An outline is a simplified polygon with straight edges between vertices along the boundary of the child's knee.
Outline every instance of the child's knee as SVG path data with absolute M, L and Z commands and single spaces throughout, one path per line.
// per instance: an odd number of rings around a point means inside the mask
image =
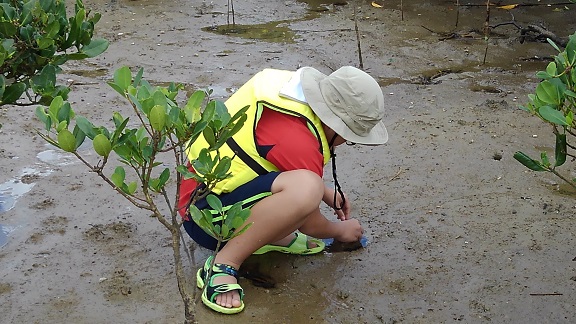
M 322 178 L 312 171 L 301 169 L 303 170 L 296 170 L 284 172 L 277 177 L 273 184 L 272 189 L 273 193 L 281 191 L 288 190 L 293 194 L 298 196 L 303 200 L 310 200 L 319 202 L 322 198 L 324 191 L 324 184 Z

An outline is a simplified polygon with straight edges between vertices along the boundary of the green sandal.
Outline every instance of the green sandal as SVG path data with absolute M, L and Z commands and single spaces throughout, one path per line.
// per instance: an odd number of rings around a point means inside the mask
M 314 238 L 308 236 L 304 234 L 299 232 L 295 232 L 295 238 L 286 246 L 281 246 L 269 244 L 262 247 L 254 252 L 253 254 L 258 255 L 270 252 L 278 252 L 290 254 L 303 255 L 310 255 L 319 253 L 323 251 L 325 247 L 325 243 L 321 240 Z M 316 243 L 316 247 L 309 248 L 308 244 L 310 242 Z
M 227 276 L 229 275 L 234 277 L 238 280 L 239 276 L 237 270 L 229 265 L 221 264 L 214 264 L 212 271 L 211 277 L 207 278 L 208 271 L 212 260 L 212 255 L 206 261 L 203 268 L 199 269 L 197 273 L 197 284 L 198 288 L 203 289 L 202 300 L 205 305 L 215 311 L 225 314 L 235 314 L 241 312 L 244 308 L 243 298 L 244 296 L 243 290 L 239 284 L 221 284 L 213 285 L 213 279 L 220 276 Z M 217 295 L 232 291 L 239 290 L 241 306 L 234 308 L 229 308 L 218 305 L 215 301 Z

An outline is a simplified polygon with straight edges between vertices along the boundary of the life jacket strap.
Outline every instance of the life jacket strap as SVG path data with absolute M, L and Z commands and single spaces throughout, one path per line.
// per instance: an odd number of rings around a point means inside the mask
M 259 175 L 264 175 L 270 172 L 267 170 L 255 160 L 241 148 L 235 140 L 231 136 L 226 142 L 232 151 L 249 167 L 255 172 Z

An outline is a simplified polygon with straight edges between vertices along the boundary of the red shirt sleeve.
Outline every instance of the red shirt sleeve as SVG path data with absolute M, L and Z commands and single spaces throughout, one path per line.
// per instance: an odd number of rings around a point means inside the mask
M 306 169 L 314 172 L 322 178 L 324 162 L 322 153 L 320 151 L 320 143 L 313 133 L 309 129 L 305 120 L 299 117 L 288 115 L 269 109 L 264 109 L 260 120 L 256 129 L 256 140 L 264 157 L 273 164 L 281 171 L 287 171 L 299 169 Z

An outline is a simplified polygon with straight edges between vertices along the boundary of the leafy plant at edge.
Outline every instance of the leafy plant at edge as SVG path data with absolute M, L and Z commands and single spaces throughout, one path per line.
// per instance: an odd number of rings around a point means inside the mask
M 576 111 L 576 33 L 570 36 L 567 44 L 563 51 L 549 38 L 548 42 L 560 53 L 554 56 L 554 61 L 549 63 L 545 71 L 540 71 L 535 75 L 543 80 L 536 86 L 535 94 L 528 94 L 529 102 L 520 108 L 538 117 L 546 123 L 550 124 L 555 135 L 555 144 L 554 163 L 551 162 L 546 152 L 541 152 L 540 160 L 534 159 L 519 150 L 513 157 L 528 168 L 534 171 L 545 171 L 553 173 L 576 189 L 576 179 L 568 179 L 558 172 L 556 168 L 563 165 L 569 156 L 573 162 L 576 158 L 573 152 L 576 148 L 572 142 L 576 136 L 574 115 Z
M 82 0 L 75 0 L 74 15 L 68 18 L 65 0 L 0 0 L 0 105 L 12 104 L 23 106 L 38 104 L 49 104 L 54 98 L 59 96 L 66 99 L 70 90 L 67 86 L 56 84 L 56 76 L 61 70 L 60 66 L 70 60 L 80 60 L 94 57 L 101 54 L 108 48 L 108 40 L 93 37 L 95 24 L 102 18 L 99 13 L 91 14 L 84 6 Z M 16 101 L 24 94 L 29 102 L 25 103 Z
M 178 212 L 178 202 L 180 183 L 185 178 L 193 178 L 206 186 L 193 194 L 190 215 L 202 228 L 218 240 L 218 246 L 245 231 L 252 224 L 245 224 L 250 210 L 241 208 L 241 202 L 225 209 L 216 196 L 209 194 L 216 184 L 230 176 L 229 171 L 232 158 L 219 155 L 219 148 L 242 127 L 246 119 L 247 106 L 231 117 L 224 103 L 207 98 L 208 92 L 199 90 L 189 96 L 185 104 L 179 106 L 176 99 L 183 86 L 172 83 L 167 87 L 157 87 L 142 79 L 143 69 L 139 70 L 133 77 L 129 67 L 123 67 L 114 72 L 114 80 L 108 84 L 129 102 L 138 121 L 131 123 L 117 111 L 112 114 L 113 128 L 109 129 L 104 126 L 96 126 L 86 118 L 75 114 L 69 103 L 59 96 L 55 97 L 48 107 L 37 106 L 36 116 L 43 122 L 45 131 L 38 131 L 39 135 L 49 143 L 76 156 L 79 160 L 135 206 L 148 211 L 171 233 L 176 276 L 180 293 L 184 303 L 186 324 L 195 322 L 196 289 L 191 294 L 180 255 L 181 245 L 186 245 L 181 233 L 183 221 Z M 209 146 L 201 151 L 198 158 L 190 162 L 196 172 L 188 170 L 186 148 L 197 140 L 201 133 L 206 138 Z M 194 206 L 194 202 L 205 197 L 217 216 L 205 210 L 201 211 Z M 80 147 L 86 139 L 90 139 L 98 160 L 93 163 L 87 159 L 89 148 Z M 105 168 L 113 152 L 122 166 Z M 176 185 L 176 194 L 171 198 L 166 187 Z M 170 162 L 160 161 L 164 156 L 173 161 L 175 168 L 164 167 Z M 134 177 L 133 181 L 127 180 L 127 170 Z M 185 250 L 192 265 L 194 264 L 193 257 Z M 222 223 L 218 225 L 212 222 L 220 219 Z

